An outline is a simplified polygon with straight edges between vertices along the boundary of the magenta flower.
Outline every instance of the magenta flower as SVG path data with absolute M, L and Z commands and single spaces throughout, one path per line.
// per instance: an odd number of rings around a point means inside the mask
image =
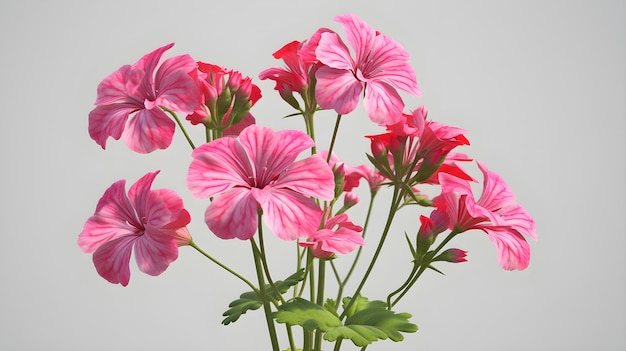
M 89 134 L 104 150 L 109 136 L 116 140 L 123 137 L 128 147 L 139 153 L 148 153 L 158 149 L 165 149 L 171 144 L 176 124 L 160 107 L 187 114 L 192 113 L 199 102 L 200 93 L 191 75 L 198 68 L 194 60 L 187 54 L 166 59 L 154 73 L 157 65 L 164 52 L 172 47 L 173 43 L 157 49 L 143 57 L 133 65 L 125 65 L 104 79 L 99 85 L 97 91 L 96 108 L 89 113 Z
M 310 235 L 308 241 L 299 243 L 300 246 L 306 247 L 310 247 L 314 256 L 320 258 L 328 258 L 332 257 L 336 254 L 346 254 L 351 252 L 358 246 L 363 246 L 365 242 L 361 234 L 363 227 L 354 224 L 350 221 L 347 214 L 344 213 L 337 216 L 327 219 L 323 228 Z
M 190 214 L 184 209 L 182 200 L 174 191 L 167 189 L 150 190 L 153 181 L 159 171 L 145 175 L 130 187 L 127 195 L 125 191 L 125 180 L 119 180 L 107 189 L 97 205 L 94 215 L 87 220 L 78 239 L 78 245 L 86 253 L 93 253 L 93 261 L 98 273 L 109 282 L 126 286 L 130 277 L 129 260 L 133 249 L 137 264 L 142 272 L 155 276 L 164 272 L 170 263 L 178 258 L 178 246 L 187 245 L 191 239 L 186 226 L 190 221 Z
M 310 84 L 309 80 L 312 70 L 317 69 L 318 61 L 315 55 L 315 51 L 318 45 L 322 33 L 332 31 L 326 28 L 320 28 L 314 33 L 310 39 L 302 42 L 298 41 L 293 41 L 285 45 L 273 54 L 274 58 L 283 60 L 285 67 L 276 67 L 267 69 L 258 74 L 261 80 L 269 79 L 275 81 L 275 90 L 277 90 L 283 99 L 295 108 L 299 108 L 297 102 L 292 95 L 295 92 L 306 98 L 305 92 Z
M 479 199 L 475 200 L 469 181 L 444 173 L 439 175 L 443 193 L 433 200 L 434 204 L 439 210 L 444 211 L 448 214 L 450 221 L 449 229 L 454 229 L 461 231 L 476 229 L 484 231 L 495 245 L 498 251 L 498 259 L 502 267 L 507 270 L 522 270 L 528 267 L 530 259 L 530 248 L 524 235 L 536 240 L 536 231 L 534 221 L 523 207 L 516 202 L 514 194 L 500 176 L 490 171 L 483 164 L 477 163 L 484 177 L 483 191 Z
M 242 131 L 238 138 L 228 137 L 218 139 L 203 145 L 194 150 L 187 178 L 187 185 L 193 195 L 199 198 L 214 198 L 205 213 L 205 220 L 208 226 L 218 237 L 226 239 L 237 238 L 244 240 L 251 238 L 257 230 L 257 210 L 262 210 L 265 223 L 274 234 L 285 240 L 291 240 L 308 235 L 317 230 L 321 220 L 322 212 L 311 196 L 324 200 L 331 200 L 334 195 L 334 185 L 333 172 L 322 158 L 316 155 L 297 161 L 298 154 L 314 145 L 314 141 L 303 132 L 290 130 L 276 132 L 266 127 L 251 125 Z
M 400 89 L 416 96 L 421 94 L 412 68 L 408 62 L 409 55 L 397 42 L 378 32 L 357 16 L 350 14 L 334 18 L 343 25 L 348 41 L 354 50 L 356 58 L 352 58 L 348 48 L 336 33 L 327 32 L 322 34 L 316 52 L 317 59 L 325 65 L 316 70 L 316 98 L 322 108 L 334 109 L 338 114 L 346 114 L 352 112 L 358 104 L 359 96 L 363 91 L 365 109 L 372 121 L 381 124 L 394 124 L 402 118 L 404 104 L 396 89 Z

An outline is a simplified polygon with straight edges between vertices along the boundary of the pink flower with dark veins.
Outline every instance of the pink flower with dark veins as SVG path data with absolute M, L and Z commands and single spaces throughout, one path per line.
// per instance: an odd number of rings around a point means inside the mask
M 88 219 L 78 239 L 78 245 L 85 253 L 93 253 L 93 262 L 99 274 L 109 282 L 126 286 L 130 277 L 129 260 L 133 250 L 140 271 L 155 276 L 164 272 L 170 263 L 178 258 L 178 246 L 189 244 L 191 237 L 186 226 L 191 220 L 188 212 L 184 209 L 182 200 L 174 191 L 167 189 L 152 190 L 151 186 L 158 171 L 144 176 L 131 186 L 127 195 L 125 191 L 125 180 L 119 180 L 107 189 L 97 205 L 94 215 Z
M 469 182 L 465 180 L 446 173 L 440 173 L 439 178 L 443 193 L 432 200 L 437 210 L 446 212 L 450 220 L 449 229 L 464 231 L 475 229 L 482 230 L 496 246 L 498 253 L 498 260 L 503 268 L 507 270 L 523 270 L 529 265 L 530 257 L 530 247 L 524 236 L 537 240 L 535 222 L 524 208 L 516 202 L 514 194 L 501 177 L 488 169 L 483 164 L 477 163 L 484 176 L 483 191 L 479 199 L 475 199 Z
M 223 239 L 238 238 L 244 240 L 251 238 L 256 232 L 258 224 L 258 210 L 262 211 L 265 223 L 274 234 L 285 240 L 291 240 L 308 235 L 319 227 L 323 212 L 311 197 L 315 197 L 322 200 L 331 200 L 334 195 L 334 178 L 332 170 L 322 158 L 315 155 L 296 161 L 299 154 L 315 145 L 313 140 L 303 132 L 294 130 L 274 131 L 270 128 L 252 125 L 243 130 L 238 138 L 226 137 L 214 140 L 195 149 L 187 178 L 187 185 L 193 195 L 199 198 L 214 198 L 205 213 L 205 220 L 210 230 Z
M 350 221 L 347 214 L 344 213 L 327 219 L 325 223 L 324 228 L 317 231 L 310 235 L 308 241 L 299 243 L 300 246 L 311 248 L 314 256 L 320 258 L 328 258 L 332 257 L 336 254 L 346 254 L 351 252 L 358 246 L 363 246 L 365 243 L 361 233 L 363 229 L 361 226 L 356 225 Z
M 339 114 L 347 114 L 355 109 L 359 100 L 359 95 L 363 94 L 365 110 L 372 121 L 382 125 L 397 123 L 402 117 L 404 104 L 396 89 L 402 90 L 416 96 L 421 94 L 417 84 L 414 71 L 408 61 L 410 56 L 400 44 L 375 30 L 371 26 L 355 15 L 347 14 L 334 19 L 342 24 L 346 33 L 347 40 L 354 50 L 355 58 L 352 57 L 349 49 L 335 32 L 323 32 L 316 50 L 317 59 L 324 65 L 316 71 L 316 98 L 322 108 L 333 109 Z
M 167 59 L 156 69 L 164 52 L 172 47 L 173 43 L 157 49 L 143 57 L 133 65 L 125 65 L 104 79 L 99 85 L 97 91 L 96 108 L 89 113 L 89 134 L 104 150 L 108 137 L 118 140 L 122 136 L 129 148 L 138 153 L 148 153 L 158 149 L 165 149 L 171 144 L 176 125 L 174 121 L 163 111 L 161 107 L 186 114 L 192 113 L 199 102 L 200 92 L 192 76 L 197 67 L 196 62 L 188 55 L 181 55 Z

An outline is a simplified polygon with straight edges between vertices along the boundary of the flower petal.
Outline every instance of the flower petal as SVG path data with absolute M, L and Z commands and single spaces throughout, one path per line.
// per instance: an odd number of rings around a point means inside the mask
M 135 259 L 140 270 L 145 273 L 154 276 L 158 275 L 166 270 L 170 263 L 177 259 L 178 255 L 178 247 L 176 239 L 173 235 L 169 235 L 159 232 L 151 232 L 148 228 L 144 234 L 135 240 L 134 245 Z
M 88 253 L 93 252 L 106 242 L 118 237 L 136 234 L 138 229 L 141 225 L 138 220 L 131 204 L 125 193 L 125 180 L 119 180 L 109 187 L 98 202 L 95 213 L 86 222 L 83 229 L 78 238 L 78 244 L 82 251 Z
M 366 90 L 364 96 L 364 107 L 369 117 L 372 121 L 381 125 L 390 125 L 399 122 L 403 117 L 402 113 L 404 106 L 404 104 L 401 98 L 395 89 L 387 83 L 375 81 L 369 81 L 366 86 Z
M 130 114 L 140 108 L 142 108 L 135 105 L 126 103 L 119 103 L 121 104 L 100 105 L 93 109 L 89 114 L 89 123 L 88 130 L 91 138 L 104 149 L 106 148 L 106 142 L 109 136 L 116 140 L 117 140 L 121 137 Z
M 158 92 L 158 96 L 156 100 L 157 104 L 177 112 L 188 114 L 193 113 L 195 109 L 201 101 L 201 91 L 191 77 L 187 73 L 182 70 L 178 70 L 169 73 L 161 78 L 155 88 Z
M 322 215 L 322 211 L 312 199 L 301 194 L 287 189 L 278 189 L 267 187 L 264 189 L 252 189 L 252 193 L 259 203 L 263 211 L 264 222 L 275 235 L 284 240 L 294 240 L 301 237 L 305 237 L 309 236 L 316 231 L 320 224 Z
M 336 33 L 332 32 L 321 33 L 320 41 L 315 51 L 318 60 L 330 68 L 342 70 L 353 71 L 355 65 L 348 48 Z
M 132 100 L 129 95 L 133 95 L 136 89 L 135 88 L 140 82 L 143 77 L 143 71 L 139 70 L 133 70 L 130 65 L 125 65 L 108 76 L 97 86 L 97 98 L 95 102 L 96 105 L 102 105 L 116 103 L 129 102 Z
M 322 200 L 331 200 L 334 196 L 334 176 L 332 171 L 326 162 L 318 155 L 314 155 L 305 159 L 293 163 L 285 173 L 281 175 L 273 186 L 276 187 L 284 187 L 301 193 L 308 196 L 312 196 Z
M 255 178 L 255 187 L 262 187 L 269 184 L 289 166 L 298 156 L 303 151 L 313 146 L 314 142 L 306 133 L 296 130 L 286 130 L 275 132 L 270 128 L 257 125 L 251 125 L 240 133 L 239 139 L 250 159 L 254 164 L 254 173 L 247 173 Z
M 212 232 L 217 236 L 223 239 L 230 239 L 237 238 L 242 240 L 246 240 L 252 237 L 256 232 L 258 223 L 257 202 L 251 194 L 250 190 L 243 188 L 234 188 L 216 197 L 206 210 L 205 215 L 205 221 Z
M 120 284 L 127 287 L 130 277 L 130 270 L 129 265 L 130 257 L 133 245 L 138 236 L 132 235 L 128 235 L 107 242 L 98 248 L 93 255 L 93 262 L 98 274 L 110 282 L 116 284 Z
M 140 153 L 148 153 L 158 149 L 165 149 L 171 144 L 175 128 L 175 124 L 160 108 L 156 107 L 150 110 L 144 109 L 140 110 L 134 117 L 130 119 L 125 128 L 122 135 L 128 147 L 134 151 Z
M 318 104 L 325 109 L 333 109 L 339 114 L 345 115 L 353 111 L 359 103 L 359 96 L 363 89 L 362 83 L 357 80 L 351 71 L 334 69 L 326 66 L 321 66 L 316 72 L 317 82 L 315 88 L 315 93 Z
M 192 154 L 194 158 L 189 167 L 187 178 L 187 185 L 193 196 L 200 198 L 208 198 L 236 186 L 249 186 L 248 182 L 254 173 L 249 158 L 241 144 L 235 138 L 229 137 L 224 137 L 203 145 L 195 149 Z
M 528 267 L 530 260 L 530 248 L 528 243 L 520 233 L 507 227 L 484 227 L 483 229 L 487 234 L 489 238 L 496 246 L 498 253 L 498 260 L 503 269 L 508 270 L 523 270 Z
M 361 62 L 368 58 L 371 48 L 372 43 L 377 34 L 375 30 L 367 23 L 357 16 L 352 14 L 345 14 L 347 15 L 337 16 L 334 19 L 342 24 L 348 41 L 355 51 L 356 59 L 357 62 Z

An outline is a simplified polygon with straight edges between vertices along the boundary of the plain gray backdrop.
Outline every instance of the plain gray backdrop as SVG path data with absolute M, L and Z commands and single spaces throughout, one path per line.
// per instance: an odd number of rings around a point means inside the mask
M 141 274 L 131 260 L 131 281 L 127 288 L 110 284 L 96 274 L 90 256 L 79 251 L 75 239 L 107 186 L 124 177 L 130 184 L 148 171 L 161 170 L 154 187 L 169 187 L 180 193 L 195 220 L 189 227 L 197 243 L 230 266 L 254 278 L 248 243 L 217 240 L 201 221 L 208 202 L 192 198 L 183 182 L 191 156 L 179 131 L 171 148 L 148 155 L 136 155 L 120 141 L 110 141 L 106 152 L 87 136 L 87 117 L 95 99 L 97 84 L 114 70 L 171 41 L 177 44 L 166 56 L 188 53 L 198 60 L 234 68 L 253 78 L 265 95 L 252 110 L 259 123 L 276 129 L 303 128 L 300 118 L 280 119 L 291 111 L 273 89 L 273 83 L 256 79 L 261 70 L 283 64 L 270 55 L 288 41 L 307 39 L 318 27 L 330 27 L 346 38 L 333 16 L 353 12 L 407 48 L 423 95 L 419 98 L 404 95 L 408 111 L 425 104 L 433 120 L 466 129 L 471 146 L 459 149 L 501 174 L 537 223 L 538 241 L 532 241 L 531 265 L 526 271 L 507 272 L 500 269 L 492 243 L 480 232 L 466 233 L 451 245 L 468 250 L 468 263 L 440 266 L 447 276 L 429 273 L 395 309 L 409 312 L 420 330 L 401 343 L 379 341 L 370 350 L 625 350 L 625 234 L 625 117 L 626 7 L 623 1 L 99 1 L 0 1 L 0 98 L 3 116 L 0 132 L 1 177 L 0 312 L 0 350 L 269 350 L 262 311 L 250 312 L 234 325 L 220 326 L 222 312 L 246 287 L 190 248 L 181 248 L 179 259 L 159 278 Z M 418 213 L 406 210 L 394 226 L 385 255 L 362 293 L 378 300 L 408 272 L 410 258 L 402 232 L 416 233 Z M 368 120 L 361 107 L 342 121 L 337 148 L 338 155 L 353 166 L 364 162 L 368 144 L 362 136 L 382 131 Z M 269 260 L 278 279 L 291 273 L 292 247 L 268 235 Z M 320 112 L 317 123 L 320 144 L 326 146 L 335 115 Z M 387 204 L 382 195 L 371 234 L 374 239 L 382 227 Z M 363 210 L 356 209 L 353 220 L 362 220 Z M 368 245 L 364 254 L 370 258 L 375 245 Z M 468 168 L 479 179 L 475 165 Z

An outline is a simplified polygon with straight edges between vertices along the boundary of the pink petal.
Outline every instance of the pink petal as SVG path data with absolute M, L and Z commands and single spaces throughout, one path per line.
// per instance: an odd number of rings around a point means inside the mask
M 166 149 L 171 143 L 175 129 L 175 122 L 170 119 L 161 109 L 156 107 L 149 110 L 144 109 L 139 111 L 134 117 L 130 119 L 122 135 L 128 147 L 134 151 L 140 153 L 148 153 L 158 149 Z
M 369 117 L 372 121 L 381 125 L 386 124 L 393 124 L 398 122 L 403 118 L 402 113 L 404 106 L 404 104 L 401 98 L 393 87 L 385 83 L 376 81 L 368 82 L 364 96 L 364 107 Z
M 276 132 L 269 128 L 256 125 L 252 125 L 242 131 L 239 137 L 241 144 L 245 149 L 250 159 L 254 164 L 254 173 L 249 175 L 254 177 L 256 182 L 255 186 L 261 187 L 270 183 L 273 179 L 284 171 L 298 156 L 303 151 L 313 146 L 314 142 L 306 133 L 296 130 L 285 130 Z
M 196 107 L 201 101 L 201 91 L 191 77 L 182 70 L 177 70 L 166 75 L 160 80 L 159 85 L 154 85 L 158 92 L 158 96 L 155 102 L 159 105 L 177 112 L 181 112 L 187 114 L 193 113 Z
M 118 237 L 136 234 L 137 229 L 140 225 L 133 208 L 125 193 L 125 180 L 119 180 L 108 188 L 98 203 L 95 213 L 86 222 L 82 231 L 79 235 L 78 242 L 79 247 L 86 253 L 93 252 L 106 242 Z
M 256 121 L 252 114 L 248 113 L 241 121 L 224 130 L 223 132 L 223 136 L 237 136 L 246 128 L 251 125 L 256 124 Z
M 189 224 L 191 220 L 190 214 L 184 207 L 183 200 L 175 191 L 168 189 L 159 189 L 155 190 L 152 190 L 153 198 L 154 199 L 158 199 L 158 203 L 154 204 L 155 201 L 153 200 L 150 209 L 151 209 L 148 213 L 149 225 L 171 230 L 177 230 Z
M 106 148 L 106 142 L 109 136 L 116 140 L 117 140 L 121 137 L 130 113 L 131 113 L 142 107 L 130 104 L 125 103 L 121 104 L 99 105 L 89 113 L 89 123 L 88 130 L 91 138 L 104 149 Z
M 155 50 L 145 55 L 136 62 L 133 66 L 133 68 L 137 68 L 143 70 L 145 73 L 145 77 L 143 83 L 144 89 L 151 89 L 154 85 L 154 72 L 158 63 L 165 51 L 169 50 L 170 48 L 174 46 L 174 43 L 170 43 Z
M 376 35 L 376 31 L 367 23 L 357 16 L 352 14 L 348 14 L 340 16 L 336 16 L 335 21 L 339 22 L 343 25 L 347 40 L 351 45 L 355 51 L 356 57 L 356 61 L 360 62 L 368 57 L 368 55 L 371 50 L 371 45 Z
M 128 92 L 129 82 L 131 87 L 138 84 L 143 76 L 142 71 L 138 70 L 133 70 L 130 65 L 125 65 L 105 78 L 97 87 L 97 98 L 95 104 L 98 105 L 102 105 L 114 103 L 127 102 L 129 101 L 129 95 L 133 95 Z
M 530 260 L 530 249 L 529 245 L 522 235 L 508 228 L 487 227 L 483 229 L 487 234 L 490 239 L 496 246 L 498 253 L 498 260 L 503 269 L 508 270 L 523 270 L 528 267 Z
M 483 191 L 480 198 L 477 203 L 486 208 L 493 211 L 496 211 L 510 205 L 515 204 L 515 195 L 500 176 L 494 172 L 489 171 L 482 163 L 477 162 L 479 168 L 483 174 L 484 178 L 484 182 Z
M 362 62 L 358 61 L 357 65 L 364 67 L 364 73 L 368 79 L 384 82 L 409 93 L 415 96 L 420 96 L 421 93 L 418 87 L 415 73 L 409 62 L 409 56 L 405 49 L 397 42 L 381 34 L 374 39 L 370 54 L 367 57 L 368 62 Z
M 187 178 L 187 185 L 193 196 L 200 198 L 208 198 L 236 186 L 250 186 L 247 181 L 251 181 L 254 171 L 247 154 L 241 145 L 235 138 L 229 137 L 224 137 L 203 145 L 195 149 L 192 153 L 193 159 L 189 167 Z
M 161 86 L 164 78 L 177 71 L 181 71 L 185 73 L 189 73 L 197 69 L 198 65 L 196 61 L 188 54 L 184 54 L 166 59 L 159 67 L 155 75 L 155 86 Z
M 178 255 L 178 246 L 175 237 L 171 235 L 165 235 L 161 233 L 152 233 L 147 229 L 144 235 L 140 236 L 134 243 L 135 258 L 138 266 L 141 271 L 147 274 L 154 276 L 161 274 L 166 270 L 170 263 L 177 259 Z
M 316 234 L 316 240 L 320 241 L 322 250 L 339 254 L 346 254 L 352 252 L 356 247 L 365 245 L 365 241 L 360 233 L 356 231 L 341 228 L 334 232 L 330 230 L 322 230 Z
M 108 281 L 115 284 L 120 284 L 127 287 L 130 277 L 130 272 L 129 265 L 130 257 L 134 241 L 139 237 L 132 235 L 121 237 L 107 242 L 98 248 L 93 255 L 93 261 L 97 271 L 100 275 Z
M 334 69 L 326 66 L 321 66 L 316 72 L 317 83 L 315 89 L 316 98 L 319 105 L 325 109 L 333 109 L 339 114 L 345 115 L 353 111 L 359 103 L 359 96 L 363 89 L 362 84 L 356 79 L 351 71 Z
M 326 162 L 319 155 L 314 155 L 305 159 L 293 163 L 289 168 L 275 183 L 273 187 L 284 187 L 301 193 L 308 196 L 312 196 L 322 200 L 331 200 L 334 196 L 334 176 L 332 171 Z
M 216 197 L 206 210 L 205 215 L 205 220 L 210 230 L 217 236 L 223 239 L 230 239 L 237 238 L 242 240 L 246 240 L 252 237 L 256 232 L 258 223 L 257 204 L 249 189 L 243 188 L 234 188 Z
M 320 224 L 322 211 L 312 199 L 290 190 L 267 187 L 264 189 L 252 189 L 252 193 L 259 203 L 263 211 L 264 222 L 275 235 L 284 240 L 294 240 L 301 237 L 305 237 L 309 236 L 316 231 Z
M 128 197 L 134 208 L 139 218 L 144 218 L 148 216 L 148 212 L 150 209 L 151 191 L 151 187 L 153 182 L 159 171 L 151 172 L 146 174 L 138 180 L 133 184 L 131 186 L 128 192 Z
M 347 47 L 336 33 L 332 32 L 321 33 L 320 40 L 315 52 L 318 60 L 331 68 L 342 70 L 354 70 L 354 62 Z

